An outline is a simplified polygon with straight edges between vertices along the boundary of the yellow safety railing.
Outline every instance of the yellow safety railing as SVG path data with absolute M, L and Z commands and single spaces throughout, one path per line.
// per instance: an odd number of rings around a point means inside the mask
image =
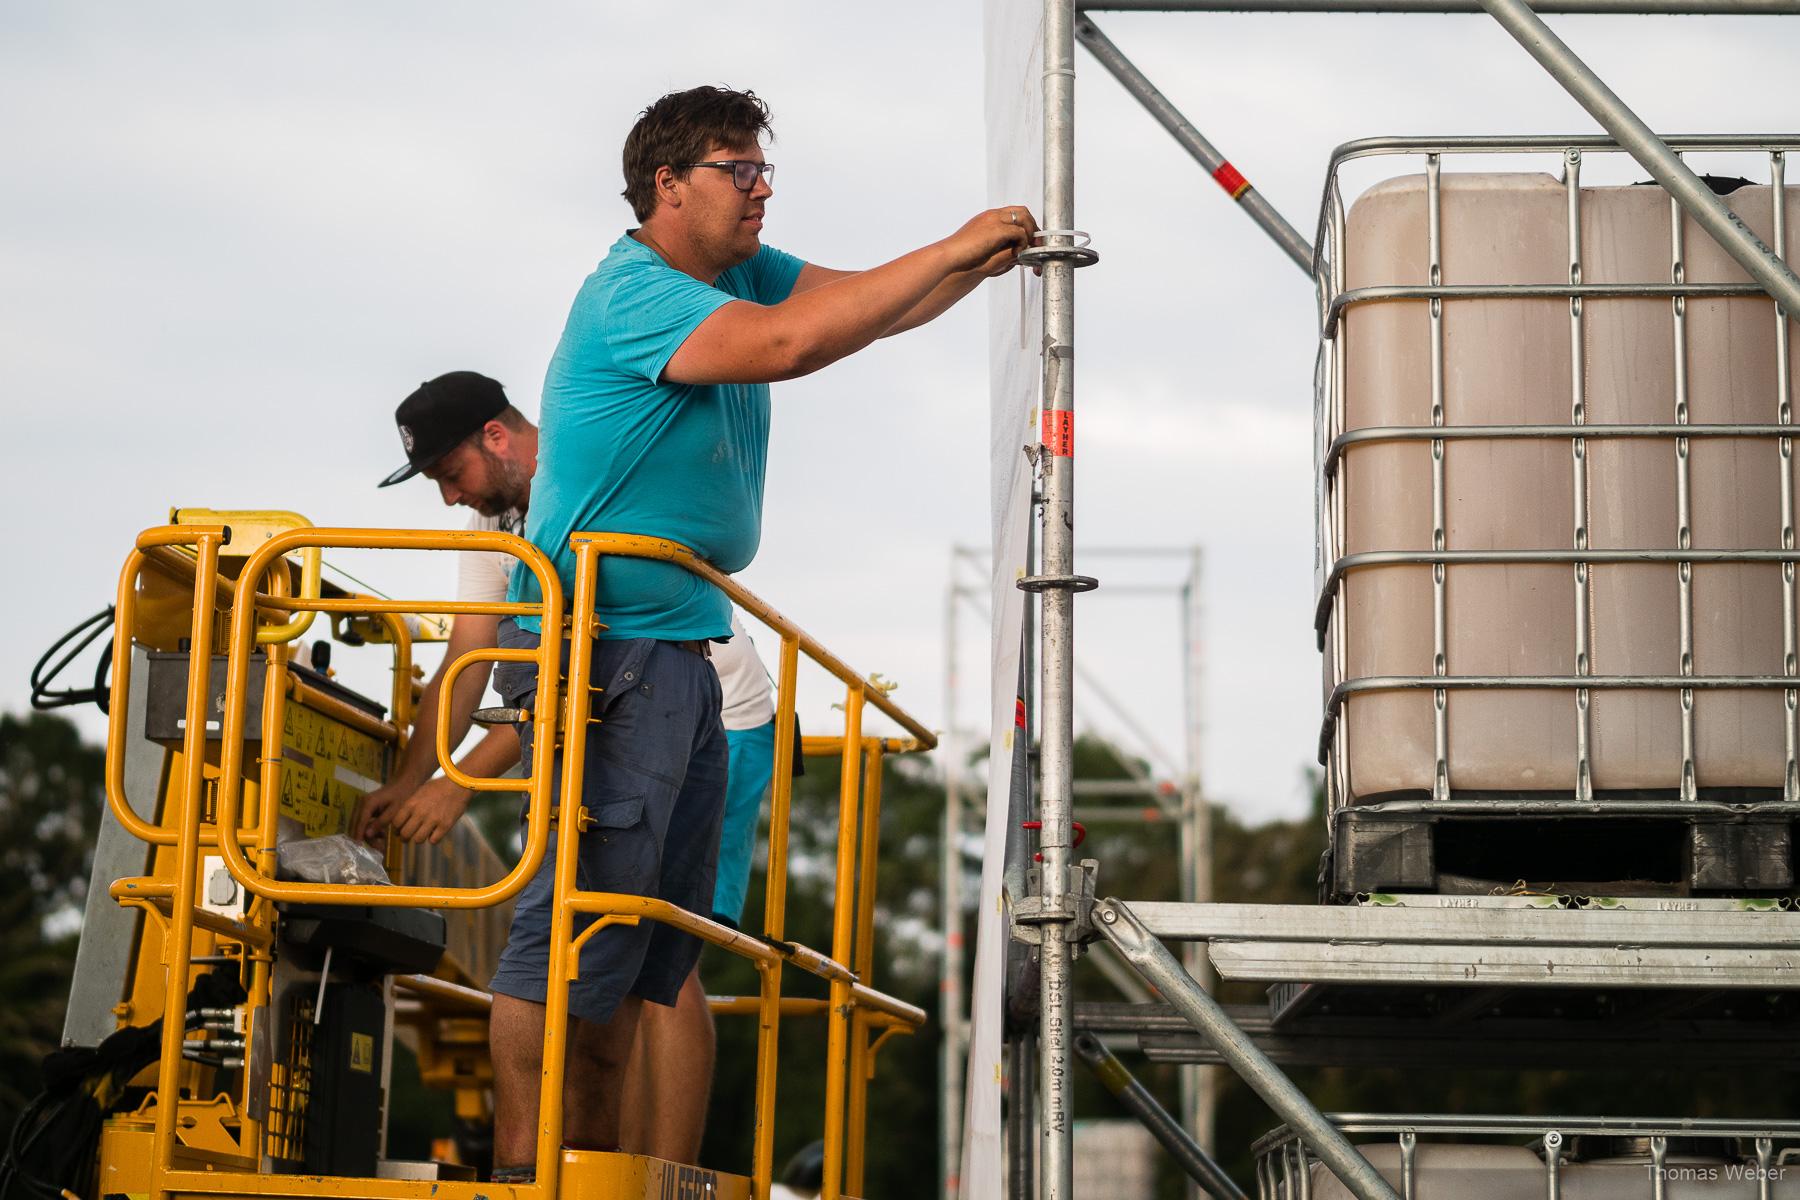
M 115 626 L 126 634 L 113 642 L 108 711 L 108 745 L 123 745 L 128 732 L 129 697 L 132 674 L 131 635 L 137 624 L 138 586 L 146 569 L 195 588 L 193 606 L 196 613 L 204 602 L 231 604 L 236 593 L 232 583 L 215 572 L 210 581 L 200 569 L 197 547 L 200 534 L 219 530 L 219 550 L 231 543 L 231 528 L 224 525 L 171 524 L 142 532 L 120 573 L 115 600 Z M 395 654 L 391 725 L 291 677 L 286 682 L 289 696 L 379 740 L 395 741 L 410 723 L 411 638 L 405 623 L 393 614 L 382 614 Z M 281 624 L 260 624 L 255 628 L 258 645 L 292 642 L 310 626 L 315 612 L 295 614 L 283 603 L 288 580 L 285 562 L 277 557 L 266 566 L 269 591 L 256 593 L 256 613 L 265 619 L 290 618 Z M 179 829 L 139 817 L 124 789 L 124 755 L 108 753 L 103 775 L 105 797 L 111 814 L 131 835 L 154 845 L 175 845 Z M 320 554 L 316 546 L 302 553 L 301 598 L 317 597 Z M 134 895 L 167 895 L 167 887 L 150 880 L 134 880 Z M 239 829 L 236 836 L 240 847 L 259 844 L 260 831 Z M 201 845 L 217 846 L 217 823 L 200 828 Z
M 789 963 L 829 982 L 823 1199 L 837 1200 L 848 1183 L 860 1192 L 863 1136 L 862 1114 L 871 1052 L 865 1041 L 872 1026 L 915 1028 L 924 1022 L 923 1011 L 875 991 L 862 982 L 874 958 L 869 946 L 861 973 L 843 964 L 856 959 L 857 914 L 866 906 L 872 939 L 874 870 L 868 870 L 859 891 L 856 870 L 859 833 L 867 833 L 868 865 L 874 867 L 882 745 L 865 750 L 861 724 L 865 706 L 872 704 L 912 736 L 903 748 L 930 749 L 936 744 L 932 733 L 781 613 L 676 542 L 645 536 L 577 533 L 570 542 L 577 558 L 571 612 L 569 682 L 564 745 L 565 763 L 581 763 L 586 740 L 588 683 L 596 621 L 599 563 L 606 554 L 671 562 L 718 586 L 739 608 L 781 636 L 764 934 L 760 941 L 656 900 L 575 891 L 575 840 L 559 839 L 555 895 L 567 898 L 556 907 L 551 942 L 551 986 L 546 1003 L 546 1044 L 559 1045 L 566 1041 L 569 965 L 580 944 L 572 935 L 575 912 L 598 914 L 594 928 L 655 904 L 669 911 L 657 918 L 752 959 L 759 972 L 759 1027 L 753 1172 L 758 1200 L 765 1200 L 773 1173 L 774 1113 L 782 970 Z M 829 958 L 785 939 L 787 860 L 798 662 L 801 652 L 845 685 L 832 954 Z M 563 1063 L 545 1056 L 536 1160 L 540 1181 L 556 1160 L 562 1129 Z M 578 771 L 567 770 L 562 785 L 565 812 L 580 804 Z M 866 793 L 862 787 L 865 760 L 873 766 Z M 858 830 L 859 797 L 868 820 Z M 857 1119 L 846 1124 L 852 1098 Z
M 158 1098 L 150 1175 L 154 1200 L 182 1190 L 220 1191 L 221 1173 L 181 1171 L 172 1166 L 191 940 L 195 924 L 219 925 L 195 905 L 200 846 L 215 846 L 228 871 L 259 903 L 290 902 L 468 909 L 500 903 L 517 893 L 544 862 L 551 822 L 587 826 L 581 796 L 600 559 L 612 555 L 669 561 L 707 580 L 781 638 L 764 930 L 759 938 L 650 897 L 576 890 L 576 838 L 559 838 L 554 866 L 554 908 L 535 1184 L 479 1188 L 484 1195 L 507 1190 L 519 1200 L 554 1200 L 561 1147 L 569 988 L 582 943 L 608 925 L 657 920 L 752 961 L 759 975 L 758 996 L 725 1000 L 719 1011 L 753 1011 L 759 1018 L 753 1177 L 758 1200 L 766 1200 L 773 1173 L 775 1076 L 781 1017 L 825 1012 L 828 1022 L 824 1198 L 862 1191 L 868 1082 L 882 1042 L 923 1024 L 925 1012 L 871 987 L 881 771 L 886 754 L 933 748 L 935 735 L 774 608 L 673 541 L 621 534 L 577 534 L 573 604 L 565 623 L 560 582 L 547 558 L 527 541 L 506 533 L 297 528 L 271 534 L 247 559 L 234 586 L 217 574 L 218 550 L 231 536 L 222 525 L 155 528 L 140 537 L 121 578 L 120 628 L 129 630 L 130 592 L 143 565 L 192 572 L 194 599 L 180 812 L 174 828 L 138 820 L 123 797 L 121 758 L 129 651 L 116 656 L 107 791 L 115 816 L 140 839 L 179 847 L 175 880 L 122 880 L 113 893 L 128 904 L 167 899 L 169 952 Z M 501 880 L 477 889 L 278 881 L 273 875 L 280 776 L 283 707 L 291 697 L 312 705 L 326 700 L 287 675 L 287 644 L 265 637 L 272 616 L 318 613 L 379 615 L 390 624 L 397 652 L 395 720 L 404 729 L 411 698 L 409 642 L 401 613 L 538 616 L 546 633 L 536 650 L 479 649 L 446 665 L 444 686 L 475 662 L 531 662 L 538 668 L 533 774 L 527 780 L 470 778 L 451 764 L 443 708 L 436 737 L 440 760 L 457 784 L 474 789 L 528 792 L 527 840 L 519 864 Z M 833 935 L 830 955 L 785 939 L 787 864 L 798 662 L 802 653 L 845 685 L 843 736 L 805 739 L 804 753 L 841 757 Z M 287 596 L 287 556 L 327 548 L 499 551 L 517 558 L 538 579 L 541 603 L 428 602 L 349 596 Z M 207 684 L 216 608 L 228 597 L 230 614 L 216 809 L 209 829 L 200 820 Z M 255 829 L 239 828 L 250 656 L 266 655 L 258 815 Z M 782 970 L 790 964 L 828 982 L 829 1002 L 782 997 Z M 864 737 L 861 722 L 869 704 L 901 726 L 906 738 Z M 249 1006 L 268 1002 L 268 956 L 254 955 Z M 472 1200 L 478 1190 L 441 1182 L 432 1185 L 439 1200 Z M 559 735 L 566 768 L 552 809 L 551 768 Z M 566 680 L 559 680 L 560 631 L 566 627 L 571 644 Z M 173 546 L 194 547 L 171 565 L 157 552 Z M 252 1191 L 300 1195 L 263 1178 Z M 444 989 L 434 982 L 401 983 L 432 996 Z M 577 912 L 597 918 L 578 936 L 573 931 Z M 460 988 L 453 1000 L 467 1007 L 479 995 Z M 383 1183 L 381 1194 L 410 1194 Z
M 537 746 L 543 766 L 525 781 L 508 780 L 511 789 L 529 792 L 531 821 L 522 860 L 504 879 L 478 890 L 284 883 L 267 873 L 274 866 L 284 705 L 290 696 L 365 724 L 369 718 L 287 676 L 288 644 L 305 625 L 292 614 L 331 611 L 382 614 L 395 644 L 395 716 L 405 723 L 411 702 L 410 639 L 400 615 L 423 605 L 349 597 L 288 596 L 287 554 L 339 547 L 491 551 L 513 555 L 538 576 L 545 600 L 539 604 L 485 606 L 500 613 L 537 616 L 553 628 L 561 624 L 561 594 L 550 562 L 527 541 L 500 533 L 290 529 L 271 536 L 247 558 L 235 585 L 218 574 L 219 551 L 232 537 L 228 526 L 171 525 L 141 533 L 121 573 L 117 618 L 123 635 L 115 640 L 106 787 L 110 809 L 127 829 L 142 840 L 177 848 L 175 879 L 126 879 L 114 884 L 112 894 L 122 902 L 156 911 L 166 901 L 164 1012 L 150 1168 L 151 1191 L 159 1199 L 178 1189 L 184 1173 L 173 1169 L 192 939 L 196 923 L 252 945 L 267 946 L 260 923 L 222 921 L 196 906 L 200 847 L 216 847 L 229 872 L 265 905 L 278 901 L 469 908 L 498 904 L 520 892 L 545 859 L 550 809 L 550 728 L 540 729 Z M 173 827 L 139 819 L 123 794 L 123 766 L 136 583 L 146 564 L 178 579 L 190 575 L 194 587 L 177 824 Z M 249 657 L 260 646 L 266 657 L 259 818 L 255 831 L 238 828 Z M 220 761 L 212 828 L 203 828 L 202 809 L 214 619 L 222 598 L 230 601 L 226 701 L 220 720 Z M 271 961 L 266 951 L 252 956 L 248 1007 L 254 1015 L 267 1008 Z M 542 656 L 522 652 L 518 661 L 536 661 L 553 704 L 557 678 L 554 641 Z M 267 638 L 270 614 L 290 618 Z M 440 605 L 446 611 L 484 611 L 483 605 Z M 247 1134 L 257 1136 L 256 1124 L 246 1114 Z M 247 845 L 257 851 L 255 865 L 246 856 Z

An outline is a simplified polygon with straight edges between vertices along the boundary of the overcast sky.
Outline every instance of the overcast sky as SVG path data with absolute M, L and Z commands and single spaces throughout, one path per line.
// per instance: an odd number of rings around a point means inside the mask
M 828 267 L 865 267 L 947 234 L 985 204 L 979 2 L 501 5 L 468 3 L 102 4 L 7 0 L 0 17 L 0 384 L 9 435 L 0 446 L 7 560 L 0 595 L 10 634 L 0 652 L 0 708 L 23 709 L 29 666 L 58 632 L 108 601 L 131 536 L 178 504 L 296 509 L 320 524 L 461 526 L 425 482 L 379 492 L 372 485 L 401 460 L 391 409 L 421 379 L 458 367 L 491 373 L 533 417 L 545 367 L 578 283 L 631 220 L 618 192 L 620 142 L 640 108 L 663 92 L 705 81 L 754 88 L 774 106 L 778 138 L 766 240 Z M 1084 52 L 1080 52 L 1077 224 L 1092 233 L 1104 262 L 1078 277 L 1079 545 L 1200 546 L 1205 554 L 1205 772 L 1214 797 L 1251 817 L 1297 813 L 1319 719 L 1318 662 L 1312 644 L 1311 383 L 1316 340 L 1313 288 Z M 943 615 L 951 545 L 986 543 L 986 300 L 976 297 L 936 324 L 776 390 L 764 546 L 744 580 L 858 666 L 901 680 L 897 699 L 934 726 L 945 723 Z M 1353 137 L 1408 133 L 1592 132 L 1594 126 L 1500 30 L 1478 17 L 1119 15 L 1098 18 L 1106 30 L 1308 237 L 1330 148 Z M 1800 20 L 1773 18 L 1559 18 L 1553 24 L 1658 129 L 1688 132 L 1778 132 L 1799 127 Z M 1080 654 L 1162 743 L 1181 746 L 1174 602 L 1106 595 L 1079 601 Z M 449 595 L 448 560 L 371 561 L 343 555 L 345 565 L 394 595 Z M 973 608 L 963 618 L 961 723 L 983 720 L 986 650 Z M 1149 565 L 1079 560 L 1077 567 L 1117 584 L 1169 580 Z M 824 732 L 839 719 L 818 683 L 804 691 L 803 724 Z M 346 677 L 376 687 L 380 670 L 346 663 Z M 988 288 L 1016 304 L 1007 279 Z

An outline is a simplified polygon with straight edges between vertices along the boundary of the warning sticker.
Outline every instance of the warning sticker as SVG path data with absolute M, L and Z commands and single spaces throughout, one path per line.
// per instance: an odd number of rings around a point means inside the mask
M 1041 439 L 1045 447 L 1053 456 L 1072 457 L 1074 444 L 1073 429 L 1073 412 L 1068 410 L 1045 410 L 1042 415 L 1041 430 Z
M 374 1043 L 373 1035 L 353 1032 L 350 1036 L 350 1070 L 372 1074 L 374 1065 L 373 1049 Z
M 377 786 L 385 771 L 385 747 L 378 740 L 303 705 L 289 703 L 285 708 L 279 796 L 280 811 L 302 824 L 308 837 L 345 832 L 358 801 Z

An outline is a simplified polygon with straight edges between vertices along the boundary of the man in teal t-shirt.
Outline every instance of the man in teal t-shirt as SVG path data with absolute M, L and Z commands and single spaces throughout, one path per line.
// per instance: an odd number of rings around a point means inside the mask
M 732 574 L 750 564 L 759 543 L 770 408 L 768 383 L 670 384 L 663 372 L 689 335 L 719 308 L 738 299 L 769 307 L 788 299 L 806 264 L 772 247 L 762 247 L 748 261 L 723 271 L 710 285 L 669 265 L 658 252 L 629 233 L 620 237 L 581 287 L 545 380 L 541 422 L 547 433 L 527 536 L 549 554 L 570 593 L 575 561 L 568 537 L 579 530 L 651 534 L 681 543 L 721 570 Z M 677 565 L 613 556 L 602 561 L 598 615 L 609 639 L 644 637 L 675 641 L 729 637 L 729 603 L 722 592 Z M 517 571 L 512 591 L 522 599 L 538 600 L 535 576 Z
M 770 414 L 768 383 L 811 373 L 884 337 L 933 320 L 986 278 L 1009 271 L 1037 228 L 1022 204 L 981 213 L 950 236 L 868 271 L 830 271 L 760 244 L 773 167 L 763 157 L 770 112 L 753 93 L 704 86 L 663 97 L 642 113 L 624 145 L 625 195 L 641 225 L 620 238 L 580 289 L 545 380 L 539 456 L 527 534 L 557 565 L 566 597 L 573 593 L 572 533 L 609 532 L 654 536 L 682 543 L 726 573 L 746 568 L 758 548 Z M 589 816 L 577 855 L 582 890 L 649 895 L 704 914 L 712 896 L 726 778 L 717 678 L 705 660 L 707 642 L 729 637 L 729 604 L 719 590 L 672 564 L 610 556 L 600 570 L 594 674 L 581 798 Z M 575 1148 L 612 1148 L 619 1140 L 621 1079 L 645 1001 L 671 1006 L 700 954 L 697 938 L 646 922 L 604 928 L 584 943 L 577 980 L 570 983 L 563 1142 Z M 535 1151 L 552 903 L 552 857 L 517 899 L 511 933 L 495 979 L 490 1036 L 496 1090 L 495 1179 L 513 1183 L 529 1176 Z M 668 1079 L 670 1096 L 705 1097 L 711 1074 L 711 1026 L 648 1053 Z M 531 667 L 501 663 L 493 681 L 508 703 L 531 709 L 536 686 Z M 875 188 L 890 205 L 918 164 L 894 157 Z M 541 632 L 524 620 L 502 624 L 502 646 L 534 646 Z M 514 599 L 538 600 L 533 577 L 513 574 Z M 869 229 L 880 223 L 867 211 L 849 215 Z M 658 1112 L 651 1121 L 689 1119 Z

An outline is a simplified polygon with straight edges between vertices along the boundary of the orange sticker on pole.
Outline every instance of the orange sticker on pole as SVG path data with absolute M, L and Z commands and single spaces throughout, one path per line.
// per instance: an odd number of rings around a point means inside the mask
M 1052 455 L 1060 457 L 1072 457 L 1074 441 L 1073 434 L 1073 412 L 1068 410 L 1044 410 L 1041 419 L 1041 440 Z
M 1211 173 L 1214 179 L 1235 201 L 1250 187 L 1249 183 L 1237 170 L 1233 165 L 1226 161 Z

